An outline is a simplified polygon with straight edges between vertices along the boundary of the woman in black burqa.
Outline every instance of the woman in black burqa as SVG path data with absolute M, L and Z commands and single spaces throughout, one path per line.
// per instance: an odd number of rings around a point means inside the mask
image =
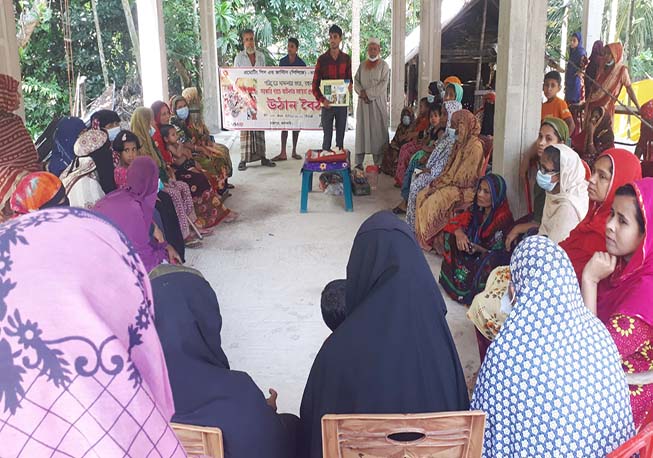
M 217 298 L 209 283 L 194 270 L 173 266 L 160 266 L 150 274 L 154 296 L 155 323 L 165 355 L 175 408 L 174 422 L 193 425 L 219 427 L 223 434 L 225 458 L 295 458 L 297 417 L 286 414 L 279 415 L 268 404 L 262 392 L 248 374 L 230 369 L 228 359 L 221 347 L 221 331 L 222 321 Z
M 347 268 L 346 301 L 346 317 L 324 343 L 315 360 L 308 379 L 301 404 L 300 458 L 322 458 L 321 419 L 324 414 L 375 413 L 416 413 L 467 410 L 469 406 L 467 389 L 455 345 L 445 318 L 446 306 L 427 262 L 408 226 L 387 210 L 371 216 L 360 228 L 355 238 Z

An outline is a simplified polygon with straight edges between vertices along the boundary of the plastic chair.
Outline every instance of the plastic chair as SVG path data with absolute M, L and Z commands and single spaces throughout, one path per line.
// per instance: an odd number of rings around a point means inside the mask
M 408 456 L 412 458 L 428 457 L 457 458 L 481 458 L 486 413 L 478 411 L 465 411 L 463 412 L 450 412 L 415 414 L 363 414 L 341 415 L 326 414 L 322 419 L 323 458 L 358 458 L 362 456 L 379 457 L 401 457 Z
M 197 457 L 224 458 L 224 454 L 222 434 L 221 429 L 214 427 L 204 427 L 174 423 L 170 423 L 172 428 L 184 449 L 189 457 Z
M 349 212 L 353 212 L 353 205 L 352 188 L 349 163 L 341 161 L 331 162 L 311 162 L 305 161 L 301 171 L 302 175 L 302 182 L 300 208 L 300 213 L 307 213 L 308 199 L 308 194 L 312 191 L 313 173 L 331 172 L 340 174 L 342 178 L 345 204 L 345 210 Z

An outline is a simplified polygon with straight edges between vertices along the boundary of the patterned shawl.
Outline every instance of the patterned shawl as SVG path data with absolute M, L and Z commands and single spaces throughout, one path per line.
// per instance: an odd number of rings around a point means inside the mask
M 516 300 L 514 307 L 488 351 L 479 373 L 470 409 L 483 411 L 487 414 L 483 448 L 483 458 L 520 456 L 543 457 L 572 456 L 604 457 L 635 433 L 628 389 L 617 349 L 607 329 L 584 305 L 572 265 L 562 249 L 546 237 L 532 236 L 520 243 L 513 254 L 510 265 Z
M 151 288 L 144 266 L 126 237 L 108 222 L 85 210 L 56 208 L 25 215 L 0 226 L 0 321 L 3 331 L 0 337 L 0 365 L 3 369 L 0 379 L 0 440 L 3 456 L 60 456 L 79 457 L 140 456 L 181 457 L 185 455 L 168 423 L 173 413 L 173 401 L 164 357 L 155 327 Z
M 41 171 L 31 173 L 25 176 L 17 185 L 16 189 L 11 198 L 10 203 L 12 210 L 17 214 L 24 214 L 42 209 L 60 206 L 68 206 L 66 191 L 60 179 L 54 175 L 48 172 Z

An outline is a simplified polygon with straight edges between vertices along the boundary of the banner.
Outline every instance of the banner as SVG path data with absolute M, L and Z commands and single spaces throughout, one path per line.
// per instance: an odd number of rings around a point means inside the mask
M 321 106 L 312 93 L 312 84 L 314 67 L 261 67 L 255 68 L 232 67 L 219 69 L 223 123 L 224 128 L 230 130 L 321 130 L 320 123 Z

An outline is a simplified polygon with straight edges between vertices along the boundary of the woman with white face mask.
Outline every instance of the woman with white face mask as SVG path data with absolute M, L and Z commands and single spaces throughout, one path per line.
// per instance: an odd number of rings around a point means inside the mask
M 409 107 L 403 107 L 399 124 L 396 128 L 394 138 L 384 147 L 381 171 L 390 176 L 394 176 L 401 147 L 412 140 L 415 129 L 415 116 L 413 110 Z

